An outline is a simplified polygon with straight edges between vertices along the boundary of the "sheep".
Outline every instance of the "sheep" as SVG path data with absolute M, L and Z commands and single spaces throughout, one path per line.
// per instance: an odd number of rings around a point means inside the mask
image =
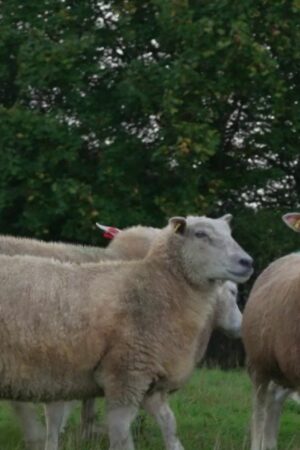
M 291 383 L 289 378 L 296 375 L 297 363 L 295 356 L 297 349 L 295 329 L 293 327 L 293 319 L 297 314 L 297 304 L 295 298 L 298 280 L 297 275 L 298 259 L 299 255 L 291 254 L 277 260 L 262 273 L 252 291 L 245 310 L 242 328 L 243 339 L 245 344 L 250 375 L 254 386 L 253 399 L 253 407 L 251 437 L 251 450 L 267 450 L 277 448 L 277 437 L 279 429 L 280 417 L 285 400 L 295 389 L 299 389 L 299 385 L 295 380 Z M 282 218 L 285 224 L 295 231 L 300 233 L 300 213 L 287 213 Z M 288 351 L 284 357 L 282 347 L 288 348 L 293 345 L 295 341 L 294 354 L 290 357 Z M 274 341 L 269 345 L 270 336 L 275 334 L 275 330 L 278 335 Z M 259 358 L 263 359 L 263 351 L 268 357 L 264 364 Z M 279 337 L 282 332 L 284 326 L 285 332 L 282 341 Z M 261 330 L 256 337 L 256 342 L 254 336 L 255 330 Z M 280 323 L 280 327 L 276 329 L 276 323 Z M 294 369 L 290 366 L 295 363 Z
M 217 298 L 217 307 L 215 312 L 215 316 L 214 329 L 218 329 L 222 331 L 230 337 L 235 338 L 241 338 L 241 332 L 242 314 L 237 304 L 238 290 L 237 284 L 231 281 L 226 281 L 221 284 Z
M 237 304 L 237 288 L 236 284 L 230 281 L 226 281 L 225 283 L 220 283 L 217 293 L 216 302 L 212 313 L 209 318 L 209 319 L 199 335 L 198 340 L 198 345 L 196 359 L 197 366 L 201 363 L 205 355 L 213 331 L 218 329 L 230 337 L 235 338 L 241 338 L 241 331 L 242 315 Z
M 207 324 L 206 330 L 199 338 L 198 363 L 202 360 L 213 329 L 218 328 L 233 337 L 240 337 L 241 314 L 236 302 L 237 288 L 234 283 L 228 281 L 220 285 L 214 314 L 211 318 L 211 323 Z M 102 257 L 107 252 L 121 259 L 137 259 L 145 256 L 152 242 L 159 230 L 151 227 L 136 226 L 123 231 L 110 245 L 105 252 L 99 252 Z M 53 249 L 58 247 L 60 260 L 65 256 L 66 260 L 83 252 L 86 247 L 79 251 L 80 247 L 67 244 L 67 252 L 63 253 L 63 244 L 47 243 L 34 240 L 8 237 L 1 237 L 0 242 L 0 253 L 4 253 L 9 250 L 10 255 L 26 252 L 37 255 L 39 250 L 43 257 L 47 255 L 47 246 L 50 250 L 50 254 L 53 254 Z M 40 449 L 44 440 L 44 432 L 40 424 L 35 420 L 35 411 L 29 406 L 23 405 L 19 402 L 14 402 L 13 406 L 18 415 L 25 434 L 27 445 L 32 449 Z M 63 428 L 68 414 L 72 408 L 64 402 L 57 404 L 46 404 L 45 409 L 47 427 L 51 432 L 51 436 L 47 436 L 49 440 L 57 440 L 59 431 Z M 82 415 L 83 435 L 88 436 L 92 430 L 96 430 L 95 421 L 95 405 L 93 400 L 84 402 Z M 109 238 L 113 238 L 120 230 L 110 227 L 104 227 Z M 93 250 L 95 256 L 97 248 Z M 24 240 L 24 246 L 21 245 Z
M 288 226 L 294 231 L 299 233 L 300 231 L 300 213 L 290 213 L 283 215 L 282 220 L 283 218 L 284 223 Z M 286 396 L 290 394 L 290 398 L 294 400 L 295 402 L 300 403 L 300 395 L 296 392 L 292 393 L 288 392 L 288 394 L 285 389 Z M 282 393 L 281 395 L 283 397 L 284 397 Z
M 137 259 L 141 258 L 146 254 L 151 242 L 159 230 L 148 226 L 144 232 L 144 227 L 138 226 L 127 229 L 117 241 L 112 243 L 105 249 L 96 247 L 70 244 L 53 242 L 49 243 L 34 239 L 24 238 L 18 238 L 11 236 L 0 236 L 0 253 L 7 255 L 29 255 L 43 257 L 52 257 L 63 262 L 69 261 L 79 264 L 86 262 L 99 262 L 100 260 L 127 259 Z M 10 402 L 18 418 L 24 433 L 27 446 L 32 450 L 38 450 L 43 447 L 43 443 L 45 438 L 45 432 L 41 424 L 37 421 L 35 412 L 30 405 L 23 405 L 19 402 Z M 52 422 L 59 424 L 59 428 L 63 430 L 68 414 L 72 408 L 61 402 L 59 405 L 45 405 L 46 422 L 49 424 L 49 428 L 53 430 Z M 87 438 L 93 431 L 97 429 L 95 425 L 95 407 L 92 401 L 87 401 L 83 403 L 82 424 L 82 435 Z M 113 227 L 104 227 L 108 228 L 107 237 L 112 238 L 121 230 Z
M 265 388 L 265 382 L 261 388 L 254 377 L 254 390 L 252 429 L 252 449 L 272 449 L 277 447 L 277 437 L 279 429 L 280 415 L 285 401 L 288 396 L 298 401 L 298 395 L 293 392 L 294 388 L 299 389 L 299 384 L 295 383 L 287 387 L 285 379 L 274 382 L 273 378 Z M 293 288 L 297 290 L 297 276 L 293 268 L 293 273 L 288 276 L 284 273 L 286 261 L 293 263 L 293 255 L 288 255 L 286 260 L 279 259 L 277 264 L 282 264 L 282 272 L 280 272 L 278 281 L 285 280 L 284 290 L 280 289 L 276 295 L 275 312 L 271 314 L 281 315 L 281 308 L 285 307 L 285 303 L 289 302 L 290 309 L 289 316 L 284 313 L 285 320 L 292 319 L 292 314 L 297 315 L 297 308 L 292 305 L 293 301 Z M 285 224 L 296 232 L 300 232 L 300 213 L 287 213 L 282 218 Z M 297 338 L 294 335 L 290 342 L 288 334 L 283 342 L 289 345 Z M 264 298 L 264 303 L 259 304 L 259 308 L 263 310 L 269 307 Z M 246 339 L 249 332 L 247 328 L 251 325 L 244 324 Z M 276 356 L 276 364 L 282 364 L 280 359 Z M 250 322 L 252 318 L 250 309 L 249 318 L 244 319 Z M 283 371 L 282 377 L 290 376 Z M 283 327 L 285 322 L 280 322 Z M 252 308 L 256 308 L 254 302 Z M 277 351 L 275 345 L 273 351 Z M 292 320 L 289 324 L 294 324 Z M 287 363 L 292 363 L 292 359 Z M 270 282 L 272 282 L 271 275 Z
M 0 330 L 2 376 L 0 382 L 0 397 L 24 401 L 56 401 L 101 395 L 104 389 L 108 410 L 108 420 L 111 449 L 132 449 L 133 445 L 129 430 L 129 426 L 141 403 L 160 423 L 168 449 L 182 448 L 176 436 L 173 417 L 166 403 L 165 394 L 180 387 L 191 373 L 194 365 L 198 334 L 205 324 L 214 304 L 217 279 L 229 279 L 240 282 L 246 281 L 252 273 L 252 260 L 231 237 L 227 219 L 190 218 L 172 218 L 168 227 L 159 233 L 145 259 L 141 261 L 88 264 L 79 266 L 28 256 L 0 256 L 0 274 L 3 288 L 0 294 L 0 318 L 3 325 Z
M 199 338 L 199 347 L 197 361 L 200 362 L 204 355 L 206 349 L 213 329 L 218 328 L 235 338 L 240 336 L 241 314 L 236 302 L 237 296 L 237 286 L 232 282 L 228 281 L 221 284 L 219 289 L 215 311 L 214 315 L 211 318 L 211 323 L 208 323 L 206 329 Z M 141 258 L 146 255 L 151 243 L 159 230 L 151 227 L 136 226 L 123 231 L 109 246 L 106 251 L 122 259 L 133 259 Z M 28 408 L 19 402 L 14 402 L 14 407 L 21 421 L 29 448 L 40 449 L 44 438 L 44 433 L 40 425 L 35 419 L 35 413 L 29 405 Z M 47 245 L 51 253 L 56 244 L 51 243 L 49 244 L 33 240 L 7 237 L 0 240 L 0 253 L 8 250 L 11 255 L 18 252 L 22 254 L 24 250 L 29 253 L 32 247 L 35 256 L 40 248 L 43 257 L 47 255 Z M 59 430 L 63 428 L 68 414 L 72 408 L 65 403 L 47 404 L 45 408 L 47 427 L 51 432 L 51 436 L 47 436 L 49 440 L 57 440 L 58 436 Z M 83 436 L 88 436 L 92 430 L 96 430 L 95 421 L 95 405 L 93 400 L 84 402 L 82 415 L 83 431 Z M 106 233 L 109 238 L 113 238 L 120 230 L 110 227 L 105 227 Z M 67 260 L 72 255 L 77 255 L 79 246 L 76 246 L 73 252 L 71 246 L 68 244 Z M 64 256 L 62 243 L 60 246 L 60 260 Z M 24 247 L 22 247 L 22 241 L 24 241 Z M 108 235 L 107 229 L 111 230 Z M 33 245 L 30 248 L 30 241 Z M 5 246 L 1 244 L 5 241 Z M 92 252 L 95 256 L 96 251 Z
M 242 336 L 246 351 L 248 369 L 253 385 L 253 405 L 251 435 L 251 450 L 268 450 L 277 448 L 277 437 L 281 412 L 285 400 L 290 393 L 300 387 L 299 371 L 300 337 L 298 331 L 299 300 L 300 272 L 300 254 L 294 253 L 277 259 L 267 267 L 257 279 L 252 289 L 244 311 L 242 325 Z M 283 216 L 284 223 L 296 231 L 300 231 L 300 214 L 291 213 Z

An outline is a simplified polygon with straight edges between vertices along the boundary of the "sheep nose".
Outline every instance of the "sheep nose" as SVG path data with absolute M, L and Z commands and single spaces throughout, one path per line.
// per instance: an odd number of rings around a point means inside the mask
M 244 257 L 239 260 L 239 264 L 245 268 L 250 269 L 252 269 L 253 265 L 253 259 L 250 257 Z

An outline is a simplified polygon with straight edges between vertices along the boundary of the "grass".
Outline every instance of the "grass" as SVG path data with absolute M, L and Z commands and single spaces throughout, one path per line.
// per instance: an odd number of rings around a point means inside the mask
M 249 428 L 251 397 L 251 388 L 249 380 L 246 374 L 240 370 L 225 372 L 215 369 L 200 369 L 192 378 L 185 388 L 171 397 L 171 404 L 178 421 L 178 433 L 186 450 L 240 450 L 249 449 Z M 279 450 L 300 450 L 300 433 L 299 424 L 300 406 L 292 401 L 287 401 L 282 421 L 279 440 Z M 162 439 L 157 426 L 149 416 L 142 415 L 134 424 L 133 431 L 137 450 L 164 450 Z M 3 402 L 0 411 L 0 450 L 23 450 L 22 436 L 15 418 L 10 410 L 9 406 Z M 78 428 L 80 412 L 79 405 L 73 412 L 63 439 L 62 450 L 104 450 L 108 448 L 108 442 L 106 438 L 93 443 L 81 442 L 78 437 Z M 99 417 L 103 412 L 103 404 L 99 400 Z

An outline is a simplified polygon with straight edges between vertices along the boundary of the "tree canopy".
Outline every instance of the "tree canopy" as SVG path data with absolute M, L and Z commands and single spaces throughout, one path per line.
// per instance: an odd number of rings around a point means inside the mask
M 122 1 L 70 0 L 42 0 L 37 2 L 2 1 L 0 3 L 0 59 L 0 231 L 5 233 L 71 241 L 102 243 L 94 227 L 96 221 L 122 228 L 137 223 L 161 227 L 171 215 L 202 214 L 216 216 L 230 211 L 235 217 L 234 232 L 242 244 L 256 258 L 258 270 L 276 257 L 296 248 L 298 238 L 281 223 L 281 213 L 299 208 L 300 198 L 300 103 L 300 0 L 211 0 L 126 0 Z

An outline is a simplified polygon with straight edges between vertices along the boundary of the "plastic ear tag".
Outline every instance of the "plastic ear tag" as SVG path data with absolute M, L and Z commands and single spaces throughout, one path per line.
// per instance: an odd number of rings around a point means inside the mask
M 111 227 L 99 224 L 100 223 L 96 223 L 96 225 L 102 232 L 103 230 L 103 237 L 107 239 L 113 239 L 121 230 L 115 227 Z
M 294 226 L 295 229 L 300 230 L 300 219 L 299 219 L 295 221 Z

